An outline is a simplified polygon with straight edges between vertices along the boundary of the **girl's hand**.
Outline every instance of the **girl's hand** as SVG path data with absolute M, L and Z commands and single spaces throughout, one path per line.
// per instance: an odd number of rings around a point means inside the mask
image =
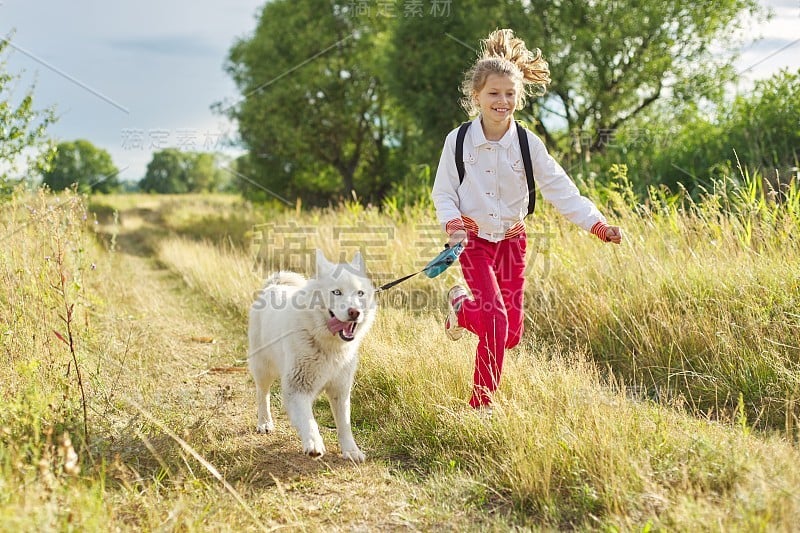
M 468 240 L 468 236 L 466 230 L 457 230 L 449 236 L 448 244 L 449 247 L 453 247 L 461 242 L 465 247 Z
M 622 232 L 620 228 L 616 226 L 609 226 L 606 230 L 606 238 L 607 242 L 610 242 L 616 244 L 620 244 L 622 240 Z

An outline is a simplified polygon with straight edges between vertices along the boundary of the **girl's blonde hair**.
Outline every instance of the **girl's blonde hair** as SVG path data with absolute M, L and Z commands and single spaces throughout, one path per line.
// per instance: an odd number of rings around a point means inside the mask
M 540 96 L 544 94 L 550 81 L 549 67 L 538 48 L 528 50 L 523 40 L 515 36 L 512 29 L 494 30 L 487 38 L 481 41 L 481 50 L 479 58 L 473 66 L 467 71 L 461 88 L 462 94 L 461 104 L 469 116 L 476 116 L 479 111 L 475 96 L 482 90 L 489 75 L 494 74 L 509 76 L 518 88 L 516 106 L 517 110 L 524 107 L 527 96 Z

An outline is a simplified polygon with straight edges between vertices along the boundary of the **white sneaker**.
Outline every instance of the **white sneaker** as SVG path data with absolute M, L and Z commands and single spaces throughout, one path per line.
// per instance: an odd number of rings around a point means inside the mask
M 462 286 L 456 285 L 449 290 L 448 295 L 449 311 L 444 324 L 446 333 L 451 340 L 458 340 L 463 336 L 464 328 L 458 325 L 458 321 L 457 314 L 460 309 L 463 302 L 467 297 L 467 292 Z

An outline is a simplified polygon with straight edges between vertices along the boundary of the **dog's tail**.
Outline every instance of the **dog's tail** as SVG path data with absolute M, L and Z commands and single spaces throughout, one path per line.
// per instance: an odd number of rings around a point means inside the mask
M 267 288 L 271 286 L 278 285 L 301 287 L 305 285 L 307 281 L 303 276 L 294 272 L 284 271 L 280 271 L 273 274 L 265 280 L 264 288 Z

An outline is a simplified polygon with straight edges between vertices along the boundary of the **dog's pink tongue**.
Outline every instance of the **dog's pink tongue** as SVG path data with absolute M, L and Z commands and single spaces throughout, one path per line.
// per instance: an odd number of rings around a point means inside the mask
M 327 322 L 327 326 L 329 330 L 333 335 L 343 330 L 347 327 L 348 323 L 347 322 L 343 322 L 339 320 L 335 317 L 331 317 Z

